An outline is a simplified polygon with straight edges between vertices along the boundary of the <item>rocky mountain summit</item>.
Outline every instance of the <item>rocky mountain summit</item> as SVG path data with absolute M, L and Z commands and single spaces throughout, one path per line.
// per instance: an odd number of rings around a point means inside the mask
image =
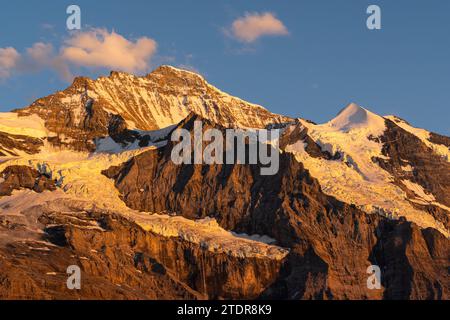
M 276 115 L 263 108 L 222 92 L 211 85 L 200 75 L 164 65 L 142 78 L 117 71 L 95 80 L 79 77 L 66 89 L 41 99 L 22 109 L 0 114 L 0 269 L 0 299 L 407 299 L 449 299 L 450 235 L 450 138 L 418 128 L 395 116 L 380 116 L 354 103 L 347 106 L 333 119 L 323 124 Z M 183 129 L 193 137 L 197 120 L 202 123 L 202 134 L 211 128 L 223 133 L 230 128 L 258 130 L 263 128 L 280 129 L 279 143 L 258 144 L 279 156 L 279 170 L 273 175 L 261 175 L 262 163 L 175 164 L 170 157 L 177 143 L 170 140 L 172 132 Z M 67 266 L 78 265 L 82 272 L 81 291 L 66 288 Z M 380 289 L 369 289 L 367 268 L 374 265 L 381 269 Z M 251 143 L 245 140 L 244 150 L 248 153 Z
M 140 77 L 125 73 L 113 71 L 108 77 L 101 77 L 95 80 L 84 77 L 77 77 L 67 89 L 38 100 L 28 107 L 15 111 L 21 116 L 37 115 L 44 120 L 46 128 L 54 134 L 49 140 L 53 145 L 69 147 L 75 150 L 95 151 L 95 139 L 111 136 L 116 142 L 131 143 L 139 136 L 139 131 L 162 129 L 177 123 L 193 112 L 228 127 L 262 128 L 269 124 L 290 121 L 288 117 L 273 114 L 260 106 L 246 102 L 223 92 L 206 82 L 204 78 L 198 74 L 168 66 L 161 66 L 146 76 Z

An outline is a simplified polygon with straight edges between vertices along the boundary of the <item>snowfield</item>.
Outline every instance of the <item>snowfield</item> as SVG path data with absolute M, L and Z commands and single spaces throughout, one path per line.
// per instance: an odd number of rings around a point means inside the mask
M 24 117 L 19 117 L 16 113 L 10 112 L 0 113 L 0 132 L 3 132 L 16 135 L 23 135 L 32 137 L 37 138 L 41 138 L 48 137 L 49 133 L 45 126 L 44 121 L 39 116 L 35 115 L 28 116 Z

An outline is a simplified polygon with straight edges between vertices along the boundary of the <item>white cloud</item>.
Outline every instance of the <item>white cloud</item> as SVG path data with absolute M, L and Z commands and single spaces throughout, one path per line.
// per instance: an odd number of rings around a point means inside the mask
M 129 72 L 138 72 L 148 70 L 151 57 L 155 54 L 157 46 L 156 42 L 152 39 L 146 37 L 142 37 L 133 42 L 114 32 L 109 32 L 104 29 L 95 29 L 85 32 L 77 33 L 72 37 L 65 41 L 65 45 L 61 49 L 61 58 L 65 61 L 83 67 L 103 67 L 111 69 Z
M 74 66 L 78 67 L 93 68 L 107 68 L 111 70 L 130 72 L 134 73 L 148 70 L 151 59 L 156 52 L 157 44 L 154 40 L 146 37 L 142 37 L 134 41 L 129 40 L 113 31 L 109 32 L 104 29 L 93 29 L 88 31 L 75 33 L 65 40 L 63 45 L 56 53 L 52 44 L 40 42 L 35 43 L 22 54 L 18 52 L 13 47 L 0 48 L 0 79 L 9 77 L 13 71 L 17 71 L 21 73 L 26 73 L 35 72 L 47 68 L 55 70 L 61 77 L 67 81 L 71 81 L 73 77 L 70 69 Z
M 272 13 L 267 12 L 265 13 L 246 13 L 244 17 L 239 18 L 234 21 L 227 33 L 242 42 L 250 43 L 256 41 L 259 37 L 271 35 L 273 36 L 278 35 L 280 36 L 289 34 L 288 30 L 283 23 L 283 22 L 276 18 Z
M 11 47 L 6 47 L 8 48 L 0 48 L 0 79 L 9 77 L 11 73 L 11 72 L 17 65 L 20 58 L 20 54 L 15 49 Z

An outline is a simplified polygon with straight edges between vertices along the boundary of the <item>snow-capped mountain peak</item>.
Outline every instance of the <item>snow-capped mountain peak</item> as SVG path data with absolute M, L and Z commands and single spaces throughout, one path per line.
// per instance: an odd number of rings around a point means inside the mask
M 317 125 L 300 119 L 299 124 L 291 126 L 284 134 L 292 135 L 284 140 L 288 142 L 284 150 L 294 154 L 320 183 L 324 191 L 342 201 L 354 204 L 364 211 L 371 213 L 380 213 L 391 218 L 403 217 L 423 227 L 432 227 L 449 236 L 447 218 L 440 218 L 437 214 L 430 214 L 425 210 L 448 211 L 448 199 L 444 195 L 448 187 L 445 178 L 448 168 L 449 141 L 447 137 L 437 135 L 424 130 L 414 128 L 394 117 L 382 117 L 352 102 L 329 122 Z M 291 134 L 299 131 L 304 133 L 295 137 Z M 426 207 L 417 207 L 418 200 Z M 433 170 L 441 171 L 434 175 Z M 435 168 L 426 164 L 433 163 Z M 446 213 L 440 214 L 445 217 Z
M 46 128 L 54 134 L 53 144 L 58 146 L 67 145 L 79 150 L 95 150 L 92 140 L 110 135 L 112 122 L 123 130 L 157 130 L 176 124 L 193 112 L 226 127 L 263 128 L 267 125 L 290 121 L 290 118 L 274 114 L 264 108 L 225 93 L 211 85 L 200 75 L 193 72 L 166 66 L 162 66 L 145 76 L 141 77 L 122 72 L 112 71 L 109 76 L 93 80 L 86 77 L 77 77 L 67 89 L 38 100 L 28 107 L 17 111 L 20 116 L 38 115 L 45 120 Z
M 327 123 L 328 126 L 337 130 L 348 131 L 357 128 L 364 128 L 371 129 L 374 131 L 378 131 L 383 130 L 385 126 L 384 124 L 385 120 L 380 116 L 360 106 L 355 103 L 351 103 L 340 111 L 336 117 Z

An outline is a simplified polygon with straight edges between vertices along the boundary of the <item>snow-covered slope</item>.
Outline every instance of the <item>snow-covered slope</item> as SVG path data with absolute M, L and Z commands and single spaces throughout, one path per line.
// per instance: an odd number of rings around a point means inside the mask
M 0 113 L 0 157 L 13 157 L 27 154 L 38 153 L 44 143 L 44 139 L 53 136 L 45 127 L 44 121 L 38 116 L 34 115 L 19 117 L 17 113 L 6 112 L 4 113 Z
M 382 152 L 383 144 L 378 140 L 386 130 L 385 119 L 353 103 L 345 108 L 332 120 L 324 124 L 316 125 L 300 119 L 298 124 L 287 128 L 284 134 L 288 135 L 293 132 L 296 126 L 300 126 L 302 130 L 306 129 L 308 135 L 323 151 L 327 151 L 332 155 L 338 155 L 337 159 L 327 159 L 323 157 L 315 157 L 306 152 L 305 148 L 307 143 L 302 140 L 294 141 L 285 147 L 285 151 L 294 153 L 298 161 L 302 162 L 314 177 L 318 179 L 325 193 L 329 194 L 344 202 L 356 205 L 367 212 L 378 213 L 393 218 L 404 217 L 422 227 L 432 227 L 449 236 L 449 230 L 439 221 L 428 212 L 420 210 L 412 205 L 403 189 L 394 183 L 396 178 L 387 171 L 381 168 L 374 158 L 386 159 Z M 442 204 L 437 203 L 428 196 L 421 200 L 436 204 L 442 208 Z M 415 188 L 417 198 L 423 194 L 418 192 Z M 410 188 L 413 183 L 407 183 Z
M 49 131 L 45 127 L 45 121 L 38 116 L 34 115 L 19 117 L 17 113 L 9 112 L 2 112 L 0 115 L 0 132 L 16 135 L 23 135 L 36 138 L 43 138 L 49 136 Z

